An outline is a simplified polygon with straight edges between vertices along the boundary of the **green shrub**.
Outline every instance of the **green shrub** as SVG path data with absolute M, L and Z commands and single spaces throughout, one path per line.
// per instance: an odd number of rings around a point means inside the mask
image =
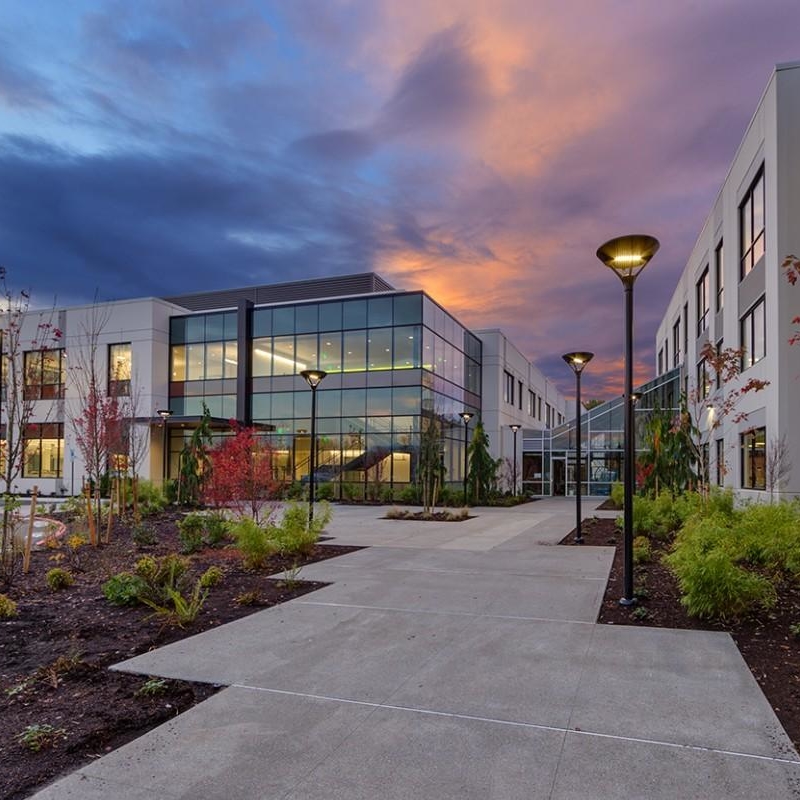
M 794 578 L 800 576 L 800 507 L 795 503 L 782 502 L 775 504 L 752 504 L 744 508 L 737 516 L 737 527 L 739 534 L 739 545 L 742 558 L 752 564 L 762 566 L 771 571 L 785 573 Z
M 221 568 L 217 566 L 211 566 L 200 576 L 199 581 L 201 587 L 205 589 L 211 588 L 221 583 L 224 577 L 224 574 Z
M 156 678 L 150 678 L 141 685 L 134 693 L 134 697 L 147 697 L 161 694 L 167 690 L 168 686 L 168 680 Z
M 167 624 L 176 626 L 181 628 L 195 620 L 203 606 L 208 594 L 208 589 L 202 588 L 200 578 L 195 582 L 192 592 L 187 596 L 180 590 L 169 586 L 165 587 L 165 602 L 161 602 L 145 597 L 141 598 L 145 604 L 151 607 L 154 612 L 152 616 L 156 616 L 160 618 Z
M 53 591 L 57 591 L 70 587 L 74 582 L 74 577 L 70 572 L 58 567 L 56 567 L 49 570 L 46 574 L 46 582 L 48 587 Z
M 395 491 L 395 493 L 397 502 L 407 505 L 415 505 L 420 503 L 420 494 L 418 486 L 410 484 Z
M 188 560 L 177 554 L 172 553 L 159 558 L 146 556 L 138 560 L 134 568 L 135 575 L 144 583 L 137 595 L 138 599 L 149 604 L 154 603 L 164 605 L 169 599 L 171 590 L 182 592 L 187 591 L 189 584 L 188 572 L 189 564 Z
M 651 560 L 652 556 L 652 551 L 650 541 L 646 536 L 637 536 L 633 541 L 633 560 L 635 564 L 645 563 Z
M 186 516 L 178 523 L 179 535 L 179 539 L 181 546 L 181 553 L 188 554 L 196 552 L 202 548 L 204 544 L 204 536 L 206 528 L 206 520 L 202 515 L 195 513 L 191 513 Z
M 5 594 L 0 594 L 0 619 L 9 619 L 17 615 L 17 604 Z
M 133 541 L 138 547 L 145 547 L 155 545 L 158 540 L 153 528 L 148 524 L 140 522 L 133 525 L 131 529 L 131 533 Z
M 330 505 L 324 502 L 315 504 L 314 517 L 310 524 L 308 518 L 308 508 L 306 504 L 291 503 L 286 507 L 283 517 L 278 525 L 273 526 L 270 531 L 271 538 L 277 542 L 280 552 L 285 555 L 306 555 L 312 551 L 318 540 L 321 533 L 330 521 L 332 514 Z
M 220 547 L 228 540 L 228 522 L 223 514 L 216 513 L 212 513 L 205 516 L 205 533 L 206 543 L 211 547 Z
M 63 728 L 55 728 L 52 724 L 29 724 L 23 731 L 16 736 L 17 742 L 24 747 L 34 752 L 38 752 L 44 747 L 54 744 L 57 739 L 62 738 L 66 738 L 66 730 Z
M 141 515 L 146 516 L 158 513 L 164 510 L 167 504 L 164 494 L 159 486 L 146 479 L 140 479 L 137 484 L 138 511 Z
M 248 569 L 257 569 L 263 567 L 270 558 L 278 552 L 280 546 L 269 534 L 268 530 L 261 527 L 252 519 L 248 517 L 243 517 L 231 525 L 231 532 L 241 553 L 244 567 Z
M 611 501 L 617 506 L 621 508 L 624 507 L 624 484 L 620 482 L 616 482 L 612 484 L 610 494 Z
M 363 483 L 348 482 L 342 484 L 342 499 L 351 502 L 362 502 L 364 499 L 364 487 Z
M 122 572 L 113 576 L 103 584 L 102 589 L 104 595 L 109 602 L 119 606 L 134 605 L 140 602 L 140 595 L 147 589 L 147 584 L 144 579 L 137 575 L 127 572 Z
M 333 501 L 335 493 L 334 483 L 329 481 L 317 485 L 315 489 L 315 496 L 318 501 Z
M 294 481 L 285 488 L 285 496 L 287 500 L 301 500 L 305 498 L 306 494 L 305 486 L 300 481 Z

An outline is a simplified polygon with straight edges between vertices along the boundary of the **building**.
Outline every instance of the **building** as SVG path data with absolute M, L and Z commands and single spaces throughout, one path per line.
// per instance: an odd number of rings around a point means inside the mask
M 680 367 L 684 393 L 701 401 L 731 393 L 752 378 L 770 382 L 764 390 L 744 393 L 735 412 L 722 418 L 705 408 L 700 416 L 712 482 L 735 489 L 739 498 L 760 500 L 768 496 L 799 497 L 800 488 L 800 345 L 790 345 L 794 318 L 800 314 L 800 286 L 790 287 L 780 265 L 788 254 L 800 255 L 800 159 L 798 153 L 800 122 L 800 62 L 777 65 L 764 92 L 714 204 L 704 224 L 656 334 L 657 375 Z M 717 382 L 701 353 L 707 342 L 719 349 L 742 348 L 740 377 L 727 383 Z
M 155 480 L 179 474 L 181 449 L 207 408 L 216 437 L 229 434 L 231 419 L 261 427 L 274 447 L 277 476 L 289 482 L 307 480 L 309 468 L 311 393 L 299 371 L 318 368 L 328 373 L 317 391 L 317 479 L 334 484 L 334 494 L 384 498 L 416 480 L 421 429 L 434 417 L 442 423 L 444 464 L 448 481 L 458 487 L 463 480 L 464 440 L 463 410 L 482 417 L 495 456 L 511 457 L 511 422 L 535 429 L 564 418 L 565 398 L 499 331 L 472 332 L 423 291 L 399 291 L 377 275 L 370 273 L 306 281 L 58 309 L 53 318 L 64 335 L 56 347 L 25 353 L 26 397 L 35 396 L 34 411 L 25 433 L 25 455 L 22 474 L 13 490 L 27 492 L 36 484 L 45 495 L 77 492 L 86 470 L 72 421 L 81 414 L 85 365 L 92 362 L 105 390 L 127 407 L 133 424 L 147 433 L 148 444 L 138 474 Z M 31 334 L 41 322 L 40 315 L 30 312 L 25 322 Z

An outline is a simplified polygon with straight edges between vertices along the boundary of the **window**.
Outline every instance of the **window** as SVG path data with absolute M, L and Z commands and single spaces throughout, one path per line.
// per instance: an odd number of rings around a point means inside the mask
M 766 427 L 759 427 L 751 430 L 741 435 L 741 484 L 742 488 L 762 490 L 766 488 Z
M 23 477 L 32 478 L 57 478 L 62 476 L 62 464 L 64 445 L 64 428 L 63 423 L 32 423 L 25 426 L 23 447 L 24 445 Z
M 515 381 L 514 376 L 510 373 L 504 370 L 504 400 L 505 402 L 513 405 L 514 401 L 514 387 Z
M 708 397 L 710 392 L 710 381 L 708 373 L 707 363 L 705 357 L 698 362 L 697 367 L 696 385 L 697 387 L 698 399 L 704 399 Z
M 24 353 L 25 389 L 24 393 L 25 399 L 37 400 L 42 399 L 58 399 L 64 396 L 65 373 L 66 367 L 63 349 L 53 349 L 51 350 L 32 351 Z
M 746 369 L 766 356 L 765 301 L 763 297 L 742 317 L 740 325 L 740 345 L 743 351 L 742 356 L 742 370 Z
M 696 334 L 698 337 L 708 328 L 709 308 L 709 271 L 707 265 L 696 285 L 697 326 Z
M 689 318 L 688 307 L 688 303 L 685 303 L 683 310 L 683 328 L 684 338 L 683 349 L 683 353 L 688 353 L 689 326 L 688 323 Z
M 523 382 L 518 380 L 518 407 L 521 411 L 523 407 Z
M 721 239 L 715 250 L 715 277 L 716 295 L 715 310 L 718 314 L 723 308 L 724 280 L 723 253 L 723 243 Z
M 132 359 L 130 343 L 110 344 L 108 350 L 108 395 L 113 396 L 130 396 L 131 368 Z
M 542 397 L 538 395 L 537 400 L 537 417 L 541 422 L 542 418 Z
M 722 383 L 722 371 L 719 366 L 721 362 L 720 362 L 719 358 L 722 352 L 723 348 L 723 340 L 722 338 L 717 341 L 715 346 L 717 358 L 717 365 L 715 375 L 715 389 L 720 390 Z
M 664 371 L 664 353 L 663 348 L 659 350 L 658 357 L 658 363 L 657 372 L 660 376 Z
M 546 427 L 551 429 L 552 425 L 552 407 L 548 402 L 546 405 Z
M 680 349 L 680 318 L 673 324 L 672 335 L 673 359 L 673 366 L 679 366 L 681 356 Z
M 528 407 L 527 412 L 529 416 L 533 417 L 535 416 L 536 402 L 536 396 L 533 391 L 529 390 L 528 393 Z
M 739 211 L 740 237 L 740 256 L 741 260 L 740 279 L 746 277 L 764 254 L 765 202 L 764 176 L 762 168 L 742 201 Z
M 724 483 L 724 477 L 727 471 L 726 469 L 724 455 L 724 439 L 721 438 L 716 440 L 716 481 L 717 485 L 722 486 Z

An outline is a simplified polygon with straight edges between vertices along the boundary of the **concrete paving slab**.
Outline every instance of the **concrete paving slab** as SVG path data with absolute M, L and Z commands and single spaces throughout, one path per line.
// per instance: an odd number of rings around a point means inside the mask
M 485 721 L 415 714 L 379 709 L 348 739 L 346 743 L 320 765 L 289 795 L 288 800 L 406 800 L 413 798 L 444 800 L 526 800 L 549 796 L 564 733 L 495 724 Z
M 587 625 L 483 618 L 473 619 L 457 642 L 441 650 L 388 699 L 390 704 L 435 709 L 457 714 L 482 716 L 494 719 L 567 728 L 586 659 L 589 642 Z
M 462 615 L 424 614 L 345 607 L 301 604 L 293 601 L 128 660 L 114 667 L 118 670 L 229 685 L 237 684 L 326 695 L 359 700 L 380 701 L 387 697 L 442 648 L 459 639 L 463 628 L 472 618 Z
M 704 750 L 664 746 L 643 742 L 625 741 L 568 733 L 550 800 L 585 800 L 589 798 L 642 798 L 648 800 L 707 800 L 712 797 L 727 800 L 753 800 L 760 797 L 781 800 L 800 797 L 800 764 L 753 758 Z
M 222 691 L 205 702 L 43 791 L 36 796 L 38 800 L 91 800 L 110 797 L 134 800 L 160 798 L 201 798 L 205 800 L 246 800 L 250 798 L 282 798 L 318 764 L 333 754 L 374 711 L 373 707 L 233 688 Z
M 605 581 L 576 578 L 569 579 L 571 589 L 567 595 L 563 591 L 564 577 L 500 575 L 496 573 L 421 572 L 374 570 L 362 574 L 341 570 L 338 578 L 330 571 L 323 580 L 333 580 L 332 584 L 299 601 L 310 603 L 337 603 L 399 610 L 482 614 L 549 619 L 577 620 L 591 622 L 596 619 L 605 586 Z
M 725 633 L 600 625 L 592 627 L 591 643 L 587 655 L 588 666 L 577 694 L 571 724 L 581 730 L 728 750 L 772 757 L 796 756 L 791 743 L 759 688 L 731 637 Z

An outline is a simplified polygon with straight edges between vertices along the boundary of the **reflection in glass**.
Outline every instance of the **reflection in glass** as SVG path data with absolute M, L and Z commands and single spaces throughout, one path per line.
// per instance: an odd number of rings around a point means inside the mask
M 392 368 L 392 328 L 384 328 L 369 331 L 368 340 L 368 366 L 370 370 L 383 370 Z

